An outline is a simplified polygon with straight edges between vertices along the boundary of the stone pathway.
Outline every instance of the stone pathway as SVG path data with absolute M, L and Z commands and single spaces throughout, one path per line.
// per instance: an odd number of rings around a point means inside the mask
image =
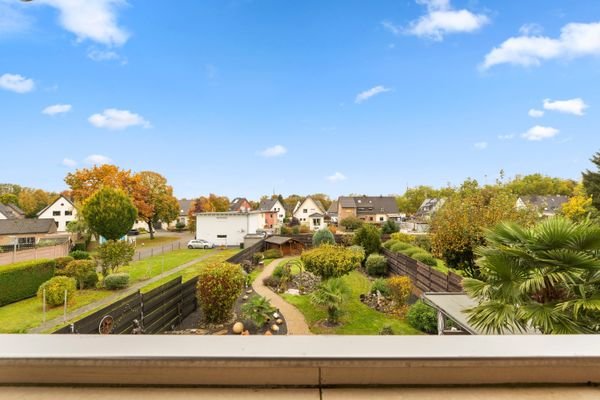
M 184 269 L 204 260 L 209 257 L 215 254 L 218 250 L 213 250 L 193 260 L 155 276 L 150 279 L 137 282 L 125 289 L 118 291 L 109 296 L 79 308 L 71 312 L 67 313 L 67 321 L 72 321 L 83 314 L 94 310 L 99 309 L 133 293 L 146 286 L 159 280 L 176 273 Z M 29 330 L 27 333 L 42 333 L 56 326 L 63 324 L 63 317 L 62 315 Z
M 294 306 L 290 304 L 263 284 L 263 279 L 271 275 L 276 266 L 282 262 L 288 261 L 291 258 L 283 258 L 272 261 L 269 265 L 265 266 L 263 270 L 253 282 L 252 287 L 256 293 L 268 299 L 274 307 L 278 308 L 285 318 L 287 326 L 288 335 L 312 335 L 303 314 Z

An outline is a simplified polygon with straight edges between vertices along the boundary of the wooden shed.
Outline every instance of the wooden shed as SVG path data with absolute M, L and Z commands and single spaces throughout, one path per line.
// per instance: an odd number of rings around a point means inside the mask
M 274 249 L 279 249 L 284 256 L 288 256 L 297 255 L 301 254 L 304 249 L 304 245 L 299 241 L 295 239 L 290 237 L 276 236 L 272 236 L 265 239 L 265 250 Z

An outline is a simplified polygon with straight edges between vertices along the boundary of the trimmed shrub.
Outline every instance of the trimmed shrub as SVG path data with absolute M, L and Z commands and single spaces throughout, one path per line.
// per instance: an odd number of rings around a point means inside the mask
M 350 216 L 343 219 L 339 222 L 339 225 L 345 228 L 345 230 L 349 231 L 353 231 L 360 228 L 364 223 L 363 221 L 356 217 Z
M 401 253 L 407 256 L 412 257 L 416 254 L 418 253 L 427 254 L 423 249 L 416 247 L 411 247 L 401 251 Z
M 264 254 L 261 252 L 257 252 L 252 255 L 252 262 L 255 266 L 256 265 L 261 261 L 264 259 Z
M 400 228 L 396 222 L 388 219 L 382 226 L 382 233 L 385 234 L 389 234 L 393 233 L 398 232 Z
M 130 280 L 129 274 L 125 273 L 116 273 L 107 275 L 103 281 L 105 287 L 110 290 L 116 290 L 126 288 L 129 284 L 129 278 Z
M 391 239 L 383 243 L 383 247 L 389 250 L 390 250 L 393 245 L 399 243 L 397 240 Z
M 409 248 L 412 248 L 412 245 L 409 244 L 404 242 L 397 242 L 391 246 L 390 249 L 392 251 L 396 253 L 400 253 L 405 250 Z
M 373 276 L 382 276 L 387 274 L 387 259 L 383 255 L 377 254 L 372 254 L 368 256 L 365 264 L 368 275 Z
M 74 260 L 74 258 L 70 256 L 66 256 L 62 257 L 59 257 L 55 259 L 56 263 L 56 269 L 59 270 L 64 270 L 67 266 L 68 264 Z
M 304 252 L 301 256 L 301 260 L 304 264 L 307 271 L 319 276 L 324 280 L 337 277 L 340 277 L 349 273 L 353 270 L 359 267 L 364 258 L 364 253 L 362 254 L 358 251 L 343 247 L 326 244 L 319 247 Z
M 409 277 L 405 276 L 396 276 L 388 278 L 387 282 L 390 292 L 391 298 L 395 301 L 397 306 L 404 306 L 410 297 L 412 289 L 412 282 Z
M 280 249 L 269 249 L 264 252 L 263 255 L 265 259 L 274 259 L 283 257 L 283 255 Z
M 302 224 L 299 228 L 299 233 L 310 233 L 310 229 L 309 226 L 303 225 Z
M 278 288 L 279 287 L 281 283 L 281 279 L 272 275 L 263 279 L 263 284 L 266 286 L 274 288 Z
M 39 259 L 41 260 L 30 261 L 12 264 L 4 266 L 0 266 L 0 306 L 35 296 L 40 285 L 52 278 L 54 276 L 56 261 L 47 259 Z
M 365 251 L 363 247 L 358 245 L 351 245 L 353 246 L 349 246 L 348 249 L 357 253 L 357 256 L 361 258 L 361 260 L 364 260 L 366 257 Z
M 109 273 L 113 274 L 116 273 L 119 267 L 123 265 L 127 265 L 132 261 L 135 251 L 135 249 L 133 245 L 125 241 L 118 241 L 110 240 L 101 245 L 98 249 L 98 259 L 100 260 L 102 268 L 102 274 L 106 277 Z
M 335 244 L 335 238 L 333 234 L 330 230 L 326 229 L 322 229 L 314 233 L 312 239 L 312 243 L 314 247 L 318 247 L 323 244 Z
M 414 245 L 423 249 L 427 251 L 427 252 L 431 252 L 432 251 L 432 247 L 431 240 L 429 236 L 430 235 L 419 235 L 414 237 L 413 241 Z
M 292 234 L 296 234 L 296 235 L 300 233 L 300 227 L 297 225 L 296 225 L 292 227 Z
M 85 251 L 86 249 L 86 244 L 84 243 L 75 243 L 72 248 L 72 252 L 77 251 Z
M 88 252 L 80 250 L 75 250 L 68 254 L 75 260 L 91 260 L 92 258 L 90 254 Z
M 96 272 L 96 262 L 91 260 L 75 260 L 69 263 L 65 269 L 65 274 L 70 277 L 74 278 L 77 282 L 79 289 L 81 290 L 85 288 L 94 287 L 98 281 L 98 276 Z
M 390 235 L 392 240 L 396 240 L 400 242 L 411 243 L 413 243 L 414 237 L 414 235 L 412 235 L 405 233 L 401 232 L 397 232 Z
M 374 280 L 371 286 L 370 293 L 374 294 L 378 292 L 385 297 L 389 297 L 391 293 L 388 284 L 387 280 L 383 278 L 379 278 L 375 280 Z
M 218 263 L 210 264 L 201 269 L 198 279 L 197 292 L 198 302 L 205 320 L 211 323 L 219 323 L 227 320 L 236 301 L 242 290 L 244 283 L 244 276 L 240 267 L 234 264 L 224 262 Z
M 376 226 L 369 224 L 365 224 L 355 233 L 354 240 L 354 244 L 359 245 L 363 247 L 367 256 L 373 253 L 379 253 L 381 246 L 381 234 L 379 230 Z
M 51 306 L 59 306 L 64 304 L 65 296 L 65 290 L 67 293 L 67 301 L 69 301 L 73 296 L 76 290 L 76 283 L 75 279 L 65 276 L 56 276 L 45 282 L 38 288 L 37 295 L 38 298 L 43 301 L 44 289 L 46 293 L 45 295 L 46 303 Z
M 431 307 L 425 304 L 423 301 L 419 300 L 409 308 L 407 315 L 407 321 L 414 328 L 426 333 L 433 334 L 437 333 L 437 312 Z
M 425 264 L 433 267 L 437 266 L 437 259 L 430 254 L 426 253 L 416 253 L 414 254 L 413 254 L 412 258 Z

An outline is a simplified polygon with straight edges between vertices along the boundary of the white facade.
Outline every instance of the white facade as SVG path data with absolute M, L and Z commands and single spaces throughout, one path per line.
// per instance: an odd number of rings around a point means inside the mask
M 284 207 L 282 203 L 278 200 L 276 200 L 276 201 L 273 205 L 269 211 L 272 211 L 277 213 L 277 215 L 278 225 L 282 225 L 286 215 L 286 212 Z
M 238 246 L 244 242 L 244 237 L 248 234 L 254 234 L 264 227 L 265 219 L 264 213 L 258 211 L 246 212 L 248 213 L 232 212 L 218 212 L 200 213 L 196 214 L 196 239 L 203 239 L 220 246 Z
M 67 231 L 67 224 L 72 221 L 76 220 L 77 216 L 77 211 L 73 203 L 64 196 L 61 196 L 51 204 L 37 214 L 38 219 L 54 219 L 56 223 L 58 232 L 63 232 Z
M 324 218 L 325 212 L 311 197 L 307 197 L 304 201 L 298 204 L 297 205 L 294 210 L 293 217 L 297 219 L 300 223 L 302 225 L 308 226 L 312 231 L 321 229 L 326 228 L 326 224 Z

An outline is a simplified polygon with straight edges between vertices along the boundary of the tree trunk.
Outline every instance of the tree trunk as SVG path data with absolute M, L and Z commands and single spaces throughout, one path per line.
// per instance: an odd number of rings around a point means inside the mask
M 154 238 L 154 232 L 153 227 L 152 220 L 148 220 L 147 222 L 148 224 L 150 236 L 150 239 L 153 240 Z

